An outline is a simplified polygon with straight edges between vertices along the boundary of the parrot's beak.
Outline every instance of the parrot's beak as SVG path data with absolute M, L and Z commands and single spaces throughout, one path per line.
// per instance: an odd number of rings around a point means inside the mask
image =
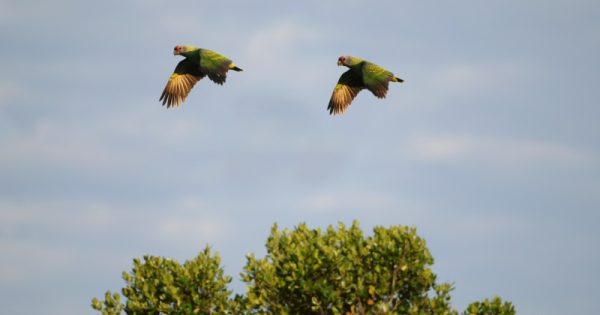
M 339 61 L 338 59 L 337 64 L 338 66 L 342 66 L 343 64 L 340 59 Z

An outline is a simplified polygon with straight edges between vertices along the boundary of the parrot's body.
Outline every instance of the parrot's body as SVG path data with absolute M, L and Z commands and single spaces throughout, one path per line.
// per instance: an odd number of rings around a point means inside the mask
M 403 82 L 403 80 L 397 77 L 391 72 L 382 67 L 368 61 L 356 57 L 348 56 L 343 56 L 338 58 L 338 66 L 348 66 L 349 70 L 342 74 L 335 87 L 330 100 L 328 107 L 330 114 L 343 114 L 356 96 L 361 90 L 365 88 L 372 92 L 377 98 L 385 98 L 388 90 L 389 82 Z
M 165 87 L 159 100 L 168 108 L 174 106 L 179 106 L 185 99 L 195 84 L 204 77 L 207 76 L 214 82 L 221 85 L 226 81 L 226 75 L 229 70 L 242 71 L 239 67 L 235 66 L 231 60 L 224 56 L 213 51 L 192 46 L 176 46 L 174 49 L 174 55 L 180 55 L 186 58 L 178 63 L 173 73 L 170 77 Z

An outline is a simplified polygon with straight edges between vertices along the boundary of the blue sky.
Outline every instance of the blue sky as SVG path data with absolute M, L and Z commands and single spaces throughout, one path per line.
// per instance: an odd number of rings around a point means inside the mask
M 600 288 L 600 212 L 600 123 L 599 92 L 600 6 L 596 1 L 455 1 L 447 3 L 404 1 L 306 1 L 296 2 L 254 1 L 0 1 L 0 266 L 0 314 L 92 314 L 89 299 L 122 286 L 121 272 L 130 269 L 132 259 L 148 253 L 184 260 L 193 257 L 208 243 L 219 252 L 237 291 L 244 289 L 237 277 L 249 252 L 264 254 L 263 244 L 273 222 L 289 228 L 303 221 L 316 228 L 357 219 L 366 231 L 377 225 L 415 225 L 432 251 L 439 280 L 455 282 L 454 306 L 461 310 L 472 301 L 497 294 L 515 303 L 519 314 L 591 314 L 597 309 L 595 300 Z M 231 57 L 245 72 L 230 74 L 224 87 L 202 79 L 180 109 L 168 110 L 157 101 L 167 79 L 179 59 L 171 54 L 176 44 L 191 44 L 212 49 Z M 384 101 L 362 91 L 344 116 L 330 117 L 326 109 L 334 84 L 344 70 L 336 65 L 338 55 L 357 55 L 385 66 L 407 82 L 393 85 Z

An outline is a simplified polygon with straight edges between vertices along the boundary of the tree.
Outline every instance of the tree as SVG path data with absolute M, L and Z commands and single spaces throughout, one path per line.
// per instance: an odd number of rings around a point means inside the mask
M 267 254 L 265 258 L 257 258 L 252 254 L 248 255 L 246 265 L 241 275 L 247 286 L 246 294 L 233 296 L 226 286 L 232 281 L 230 277 L 224 276 L 218 254 L 212 255 L 208 247 L 195 258 L 181 265 L 174 260 L 151 256 L 144 256 L 144 262 L 134 258 L 134 267 L 130 273 L 122 273 L 127 285 L 121 290 L 127 301 L 121 304 L 119 295 L 107 291 L 104 302 L 93 298 L 92 307 L 105 315 L 119 314 L 122 310 L 127 314 L 314 314 L 342 314 L 346 315 L 373 314 L 426 314 L 459 315 L 451 306 L 451 283 L 436 283 L 436 276 L 431 269 L 433 260 L 424 240 L 417 235 L 415 228 L 402 226 L 376 227 L 372 236 L 365 237 L 355 221 L 349 228 L 340 223 L 336 229 L 330 225 L 326 230 L 308 228 L 304 223 L 291 230 L 279 230 L 275 224 L 266 242 Z M 468 315 L 510 315 L 515 314 L 512 304 L 503 302 L 497 297 L 493 301 L 473 302 L 463 314 Z
M 107 292 L 105 301 L 101 302 L 97 299 L 92 299 L 92 307 L 105 315 L 119 314 L 123 310 L 128 314 L 226 314 L 231 312 L 236 302 L 230 299 L 231 292 L 226 288 L 232 279 L 224 275 L 218 254 L 211 255 L 210 248 L 206 247 L 197 257 L 181 265 L 177 261 L 167 258 L 152 256 L 144 256 L 142 261 L 134 258 L 134 267 L 130 273 L 124 272 L 122 276 L 128 285 L 122 289 L 122 293 L 127 299 L 126 305 L 120 304 L 120 296 L 116 293 L 111 296 L 111 291 Z
M 516 314 L 514 307 L 511 302 L 502 302 L 501 298 L 496 296 L 490 301 L 487 297 L 484 301 L 471 303 L 463 313 L 463 315 L 512 315 Z
M 243 280 L 248 283 L 248 300 L 252 309 L 258 313 L 273 314 L 420 314 L 426 313 L 454 314 L 449 305 L 451 285 L 435 283 L 436 278 L 430 267 L 433 263 L 433 258 L 425 245 L 425 241 L 417 236 L 414 228 L 395 226 L 390 228 L 376 227 L 373 236 L 365 238 L 356 221 L 349 229 L 340 223 L 337 230 L 330 226 L 324 233 L 318 229 L 312 230 L 302 223 L 293 231 L 280 231 L 274 226 L 267 242 L 267 257 L 259 259 L 249 255 Z
M 102 315 L 116 315 L 120 314 L 123 310 L 124 306 L 121 302 L 120 296 L 118 293 L 112 294 L 109 290 L 105 295 L 105 300 L 102 302 L 95 298 L 92 301 L 92 308 L 93 308 L 101 312 Z

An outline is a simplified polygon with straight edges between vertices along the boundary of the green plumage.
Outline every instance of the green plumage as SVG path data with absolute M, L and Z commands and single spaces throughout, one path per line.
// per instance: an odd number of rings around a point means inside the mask
M 393 73 L 386 69 L 380 66 L 365 60 L 356 57 L 348 56 L 343 56 L 338 59 L 338 65 L 342 65 L 351 68 L 340 77 L 334 90 L 328 106 L 329 114 L 341 114 L 345 112 L 352 101 L 361 90 L 365 88 L 372 92 L 377 98 L 385 98 L 388 90 L 389 82 L 403 82 L 403 80 L 395 77 Z
M 222 85 L 226 80 L 228 70 L 242 71 L 242 69 L 234 65 L 232 61 L 226 57 L 216 52 L 206 49 L 199 48 L 192 46 L 176 46 L 173 54 L 182 56 L 186 58 L 179 62 L 168 82 L 159 100 L 168 107 L 175 106 L 179 106 L 185 99 L 195 84 L 205 76 L 217 84 Z

